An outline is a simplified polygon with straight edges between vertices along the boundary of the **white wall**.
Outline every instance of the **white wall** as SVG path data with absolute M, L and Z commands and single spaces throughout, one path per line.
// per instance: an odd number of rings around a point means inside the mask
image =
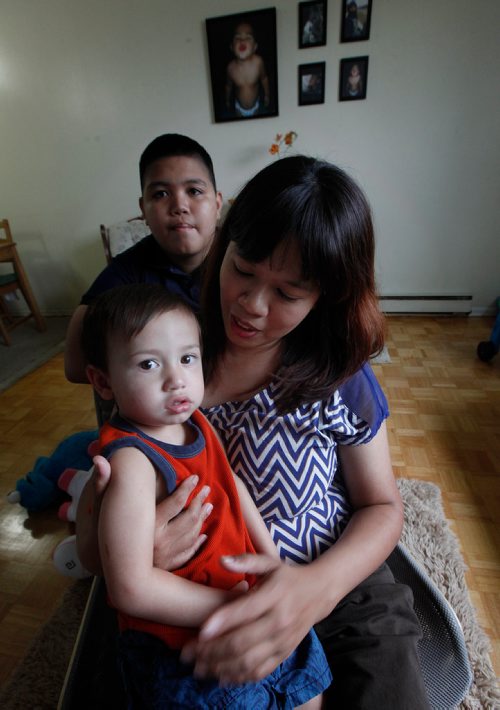
M 333 160 L 350 171 L 365 187 L 373 207 L 378 237 L 377 271 L 382 294 L 472 294 L 475 313 L 489 308 L 500 291 L 500 242 L 497 226 L 499 187 L 499 61 L 497 46 L 500 15 L 500 3 L 464 0 L 373 0 L 371 36 L 368 42 L 345 44 L 339 42 L 340 0 L 329 0 L 327 46 L 299 51 L 297 39 L 298 3 L 294 0 L 188 0 L 0 0 L 0 216 L 8 217 L 42 310 L 47 314 L 72 312 L 82 292 L 105 263 L 98 230 L 100 222 L 108 223 L 137 214 L 139 154 L 150 140 L 162 132 L 183 132 L 202 142 L 213 156 L 220 189 L 228 197 L 271 159 L 266 151 L 276 132 L 293 129 L 299 133 L 296 149 Z M 279 95 L 279 117 L 215 124 L 212 118 L 204 18 L 273 6 L 277 8 Z M 366 54 L 370 56 L 367 101 L 337 102 L 339 58 Z M 297 105 L 297 64 L 323 60 L 327 62 L 325 105 L 301 107 Z

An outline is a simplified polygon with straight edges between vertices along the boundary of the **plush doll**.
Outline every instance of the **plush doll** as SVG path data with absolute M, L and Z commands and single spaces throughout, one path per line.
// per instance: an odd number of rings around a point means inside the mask
M 496 318 L 489 341 L 481 341 L 477 348 L 478 357 L 484 362 L 488 362 L 500 351 L 500 297 L 498 297 L 496 301 L 497 313 Z
M 58 482 L 59 488 L 65 492 L 71 497 L 71 501 L 64 502 L 59 508 L 58 515 L 60 519 L 71 522 L 75 522 L 79 498 L 86 483 L 91 477 L 94 468 L 92 465 L 89 469 L 81 470 L 73 468 L 67 468 L 60 476 Z M 58 572 L 73 579 L 83 579 L 92 575 L 84 567 L 80 561 L 78 554 L 75 533 L 61 541 L 53 551 L 52 556 L 53 563 Z M 89 447 L 89 451 L 94 455 L 98 453 L 98 443 L 96 439 Z
M 76 513 L 80 496 L 83 489 L 86 483 L 89 479 L 93 470 L 93 466 L 89 469 L 81 470 L 74 468 L 67 468 L 60 476 L 58 482 L 59 488 L 66 492 L 71 497 L 71 501 L 64 502 L 59 508 L 58 515 L 61 520 L 72 522 L 76 521 Z M 94 451 L 94 443 L 97 445 L 97 441 L 92 443 L 90 447 L 94 455 L 98 453 L 97 446 Z
M 33 469 L 24 478 L 17 480 L 15 490 L 8 494 L 7 499 L 12 503 L 19 503 L 30 512 L 40 511 L 61 502 L 65 496 L 64 491 L 58 484 L 59 479 L 66 469 L 89 470 L 92 466 L 92 457 L 97 451 L 98 430 L 76 433 L 63 440 L 49 457 L 42 456 L 36 460 Z
M 94 469 L 93 465 L 89 470 L 80 470 L 73 468 L 66 469 L 59 478 L 58 486 L 71 497 L 71 501 L 64 502 L 60 507 L 58 514 L 60 519 L 72 522 L 76 521 L 76 515 L 79 499 L 86 483 L 90 478 Z M 92 575 L 84 567 L 79 559 L 76 542 L 76 535 L 73 534 L 63 540 L 57 545 L 52 554 L 53 564 L 60 573 L 74 579 L 83 579 Z M 94 441 L 89 447 L 94 455 L 98 453 L 98 441 Z

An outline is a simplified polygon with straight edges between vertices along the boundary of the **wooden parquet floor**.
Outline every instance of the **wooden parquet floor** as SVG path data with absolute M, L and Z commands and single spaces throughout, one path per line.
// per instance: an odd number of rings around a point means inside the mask
M 490 337 L 492 318 L 398 317 L 388 318 L 388 346 L 392 362 L 374 367 L 389 400 L 391 413 L 388 425 L 395 474 L 399 477 L 415 478 L 434 482 L 441 488 L 446 515 L 459 541 L 468 567 L 467 584 L 481 624 L 493 644 L 491 656 L 496 672 L 500 672 L 500 354 L 489 364 L 480 363 L 475 354 L 477 343 Z M 58 520 L 55 509 L 29 516 L 21 506 L 7 504 L 5 496 L 32 467 L 37 456 L 49 454 L 62 439 L 74 432 L 95 427 L 93 400 L 89 387 L 67 383 L 64 377 L 62 355 L 59 355 L 0 395 L 0 604 L 0 687 L 7 681 L 40 627 L 58 605 L 63 591 L 71 582 L 57 573 L 51 564 L 51 552 L 55 545 L 70 532 L 69 525 Z

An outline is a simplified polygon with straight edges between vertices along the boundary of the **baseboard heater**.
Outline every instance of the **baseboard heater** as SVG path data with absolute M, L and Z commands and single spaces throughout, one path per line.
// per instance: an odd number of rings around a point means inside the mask
M 468 295 L 384 295 L 380 297 L 381 310 L 385 313 L 404 314 L 414 315 L 423 314 L 446 315 L 469 315 L 472 310 L 472 296 Z

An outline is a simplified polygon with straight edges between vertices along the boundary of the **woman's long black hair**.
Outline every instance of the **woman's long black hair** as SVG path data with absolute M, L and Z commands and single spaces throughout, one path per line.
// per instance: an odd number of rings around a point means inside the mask
M 324 399 L 367 361 L 370 356 L 382 350 L 384 339 L 384 320 L 378 306 L 374 272 L 374 238 L 370 207 L 360 187 L 344 172 L 332 164 L 304 156 L 293 156 L 276 161 L 265 168 L 247 183 L 233 203 L 219 233 L 216 237 L 207 261 L 202 300 L 205 370 L 208 383 L 214 375 L 218 361 L 225 348 L 226 340 L 220 305 L 219 272 L 229 243 L 234 242 L 242 259 L 257 263 L 271 256 L 280 243 L 297 244 L 302 260 L 303 278 L 317 284 L 320 291 L 318 302 L 305 319 L 283 339 L 283 367 L 275 374 L 281 381 L 278 405 L 283 412 L 305 403 Z

